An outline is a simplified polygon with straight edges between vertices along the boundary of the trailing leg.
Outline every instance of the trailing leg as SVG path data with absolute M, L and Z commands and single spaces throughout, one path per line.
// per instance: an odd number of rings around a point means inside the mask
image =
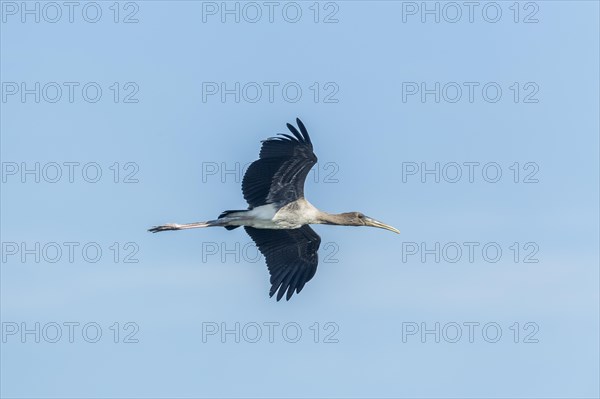
M 224 227 L 229 230 L 234 229 L 242 225 L 240 222 L 245 219 L 245 210 L 239 210 L 235 211 L 225 211 L 220 215 L 218 219 L 202 222 L 198 222 L 186 224 L 167 224 L 154 227 L 148 230 L 153 233 L 165 231 L 183 230 L 188 229 L 211 227 Z

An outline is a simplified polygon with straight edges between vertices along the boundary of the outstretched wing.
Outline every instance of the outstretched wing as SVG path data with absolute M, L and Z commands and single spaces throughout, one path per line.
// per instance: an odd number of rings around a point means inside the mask
M 287 291 L 286 300 L 290 299 L 294 292 L 300 293 L 304 286 L 315 274 L 318 263 L 318 251 L 321 240 L 318 234 L 307 224 L 297 229 L 258 229 L 246 226 L 245 229 L 256 244 L 258 248 L 265 258 L 270 274 L 271 289 L 269 294 L 271 298 L 277 291 L 277 302 L 281 299 Z
M 243 195 L 251 208 L 268 204 L 275 204 L 280 207 L 286 204 L 304 196 L 304 184 L 308 173 L 317 160 L 308 132 L 300 119 L 296 119 L 299 130 L 288 122 L 287 127 L 293 135 L 285 134 L 280 134 L 281 137 L 273 137 L 263 141 L 260 153 L 259 159 L 251 164 L 244 176 L 242 184 Z

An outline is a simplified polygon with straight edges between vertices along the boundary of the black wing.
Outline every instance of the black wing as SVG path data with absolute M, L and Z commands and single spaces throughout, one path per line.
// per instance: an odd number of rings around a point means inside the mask
M 287 126 L 293 135 L 285 134 L 264 140 L 261 149 L 259 159 L 251 164 L 244 176 L 242 184 L 243 195 L 251 208 L 271 203 L 282 206 L 304 196 L 304 185 L 307 174 L 317 161 L 317 157 L 313 152 L 313 147 L 307 131 L 300 119 L 296 119 L 300 131 L 288 123 Z
M 318 263 L 318 251 L 321 239 L 309 225 L 305 225 L 297 229 L 258 229 L 246 226 L 245 229 L 256 244 L 258 248 L 265 258 L 271 276 L 270 281 L 272 285 L 269 294 L 271 298 L 277 290 L 277 302 L 281 299 L 287 290 L 286 300 L 290 299 L 294 292 L 300 293 L 304 286 L 315 274 Z

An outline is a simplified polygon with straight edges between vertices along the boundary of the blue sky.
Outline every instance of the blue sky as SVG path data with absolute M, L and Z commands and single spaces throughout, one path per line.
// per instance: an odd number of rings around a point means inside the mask
M 0 394 L 10 397 L 599 397 L 598 143 L 599 109 L 598 3 L 553 1 L 478 3 L 473 8 L 435 3 L 378 1 L 309 2 L 239 5 L 239 23 L 216 2 L 176 1 L 98 2 L 96 6 L 75 5 L 69 22 L 69 7 L 31 2 L 26 13 L 21 2 L 2 2 L 1 99 L 2 221 Z M 152 235 L 145 230 L 155 224 L 212 219 L 223 210 L 246 207 L 240 191 L 240 172 L 257 157 L 261 140 L 280 132 L 298 116 L 306 123 L 319 158 L 318 172 L 307 180 L 306 197 L 320 209 L 335 212 L 358 210 L 401 229 L 400 236 L 382 230 L 316 226 L 322 240 L 318 273 L 290 303 L 268 299 L 268 272 L 243 230 L 211 229 Z

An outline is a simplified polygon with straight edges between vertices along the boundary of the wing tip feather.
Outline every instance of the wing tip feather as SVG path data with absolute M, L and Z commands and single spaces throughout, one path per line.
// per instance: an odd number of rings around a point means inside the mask
M 296 122 L 298 126 L 298 128 L 287 122 L 286 125 L 289 130 L 293 135 L 282 133 L 276 134 L 281 137 L 274 136 L 261 141 L 261 143 L 272 141 L 285 141 L 297 142 L 312 145 L 312 142 L 305 126 L 302 121 L 298 118 L 296 118 Z
M 312 144 L 310 137 L 306 128 L 302 121 L 297 116 L 296 121 L 296 122 L 304 138 L 307 143 Z
M 297 141 L 301 142 L 305 142 L 303 135 L 300 133 L 296 127 L 289 123 L 286 123 L 286 125 L 290 131 L 295 136 Z

